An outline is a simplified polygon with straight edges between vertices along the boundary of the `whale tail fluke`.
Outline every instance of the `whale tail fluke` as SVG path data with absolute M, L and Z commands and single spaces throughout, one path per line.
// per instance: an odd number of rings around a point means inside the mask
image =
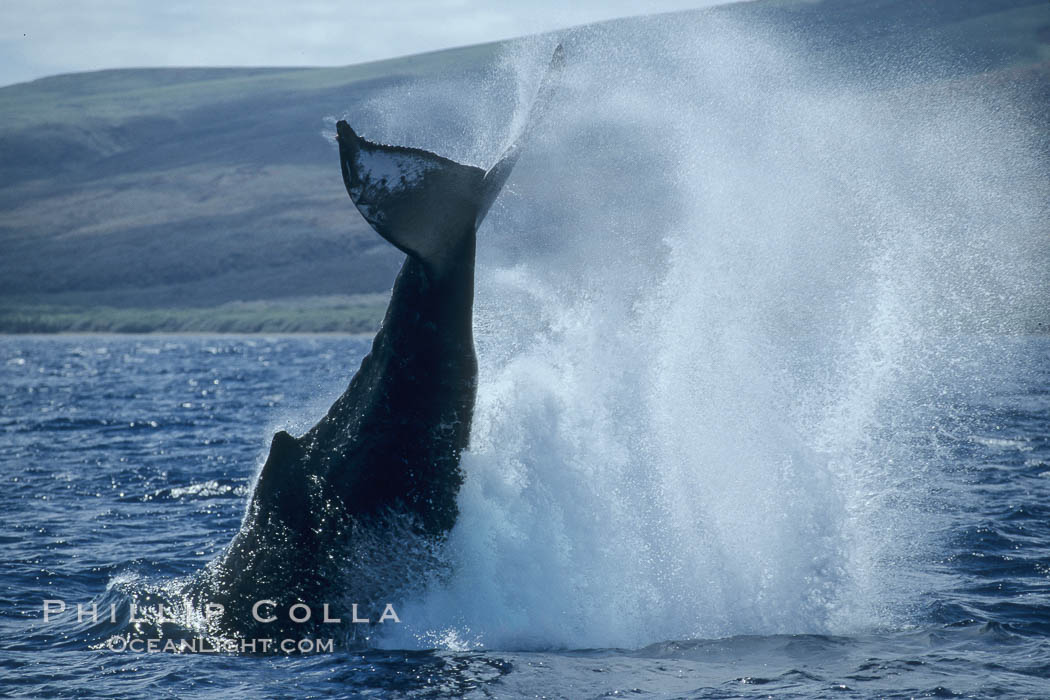
M 495 165 L 487 171 L 477 167 L 459 163 L 422 149 L 380 144 L 361 138 L 344 119 L 336 124 L 343 177 L 347 192 L 362 215 L 379 234 L 403 251 L 425 261 L 438 258 L 449 245 L 449 238 L 476 230 L 505 184 L 530 134 L 550 103 L 554 92 L 555 77 L 564 62 L 562 47 L 558 45 L 523 127 Z
M 338 121 L 337 129 L 342 171 L 347 192 L 362 215 L 380 235 L 406 253 L 428 261 L 448 246 L 448 236 L 461 234 L 473 226 L 485 172 L 477 167 L 461 164 L 421 149 L 384 145 L 369 141 L 356 134 L 346 121 Z

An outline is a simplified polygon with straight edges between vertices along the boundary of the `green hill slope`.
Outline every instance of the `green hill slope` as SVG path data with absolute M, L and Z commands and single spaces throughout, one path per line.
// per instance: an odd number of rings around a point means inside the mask
M 342 68 L 292 69 L 139 69 L 66 75 L 0 88 L 0 332 L 111 331 L 373 331 L 402 255 L 377 237 L 354 213 L 342 188 L 334 147 L 320 138 L 326 116 L 341 116 L 381 90 L 453 76 L 469 85 L 492 63 L 501 47 L 491 44 Z M 1050 56 L 1050 7 L 1046 2 L 954 0 L 935 2 L 828 0 L 820 2 L 769 0 L 715 10 L 774 23 L 797 36 L 818 56 L 826 54 L 846 79 L 873 54 L 907 57 L 936 42 L 954 56 L 945 63 L 944 80 L 994 81 L 1031 91 L 1034 110 L 1047 106 L 1047 61 Z M 643 18 L 613 22 L 624 32 Z

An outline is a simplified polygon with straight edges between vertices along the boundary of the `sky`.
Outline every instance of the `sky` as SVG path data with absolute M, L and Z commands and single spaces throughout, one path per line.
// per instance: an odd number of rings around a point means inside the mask
M 0 0 L 0 87 L 55 74 L 112 68 L 174 66 L 325 66 L 344 65 L 508 38 L 614 18 L 723 4 L 726 0 L 506 0 L 367 0 L 276 2 L 265 0 Z

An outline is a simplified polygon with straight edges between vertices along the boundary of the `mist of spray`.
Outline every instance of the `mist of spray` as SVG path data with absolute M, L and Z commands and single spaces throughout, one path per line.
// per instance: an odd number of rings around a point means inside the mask
M 939 515 L 953 505 L 936 487 L 939 472 L 950 467 L 939 442 L 961 427 L 951 396 L 961 386 L 980 389 L 983 363 L 1047 292 L 1034 250 L 1046 212 L 1040 193 L 1045 184 L 1023 129 L 981 101 L 903 79 L 870 90 L 855 82 L 828 83 L 786 37 L 708 17 L 683 29 L 679 18 L 592 30 L 565 38 L 568 61 L 554 110 L 540 128 L 480 234 L 475 321 L 481 384 L 457 523 L 446 546 L 453 572 L 401 609 L 402 623 L 381 641 L 397 647 L 634 647 L 661 640 L 753 633 L 846 633 L 904 625 L 920 614 L 923 595 L 943 584 L 927 567 L 937 555 Z M 367 137 L 419 146 L 478 165 L 490 166 L 521 119 L 554 41 L 513 44 L 490 73 L 454 90 L 443 84 L 394 88 L 359 109 Z

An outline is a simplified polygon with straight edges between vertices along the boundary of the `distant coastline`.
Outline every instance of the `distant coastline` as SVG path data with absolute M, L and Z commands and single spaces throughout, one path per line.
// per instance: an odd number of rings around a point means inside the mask
M 379 326 L 386 304 L 386 294 L 364 294 L 341 297 L 315 297 L 266 301 L 232 302 L 210 307 L 173 307 L 169 308 L 55 305 L 26 303 L 22 304 L 5 303 L 0 308 L 0 334 L 35 334 L 42 335 L 99 333 L 118 334 L 166 333 L 268 334 L 312 334 L 327 333 L 372 335 Z
M 63 75 L 0 88 L 0 303 L 0 333 L 374 333 L 404 255 L 377 236 L 352 207 L 341 181 L 333 138 L 334 120 L 347 114 L 372 127 L 383 123 L 384 96 L 396 91 L 435 89 L 442 94 L 474 90 L 511 42 L 501 42 L 338 68 L 142 68 Z M 1039 135 L 1050 105 L 1050 40 L 1045 3 L 928 3 L 903 25 L 881 3 L 760 1 L 680 14 L 682 20 L 721 16 L 796 33 L 800 51 L 836 61 L 813 60 L 828 89 L 906 98 L 914 104 L 978 94 L 1011 123 L 1028 124 Z M 1019 307 L 1009 299 L 988 299 L 1003 319 L 983 332 L 1047 333 L 1050 305 Z M 1032 244 L 1032 270 L 1050 270 L 1050 246 Z M 436 132 L 456 122 L 452 111 L 431 110 L 426 117 Z M 1050 140 L 1035 135 L 1032 144 L 1045 172 L 1050 166 Z M 632 27 L 659 20 L 634 17 L 602 26 Z M 881 57 L 874 71 L 871 56 Z

